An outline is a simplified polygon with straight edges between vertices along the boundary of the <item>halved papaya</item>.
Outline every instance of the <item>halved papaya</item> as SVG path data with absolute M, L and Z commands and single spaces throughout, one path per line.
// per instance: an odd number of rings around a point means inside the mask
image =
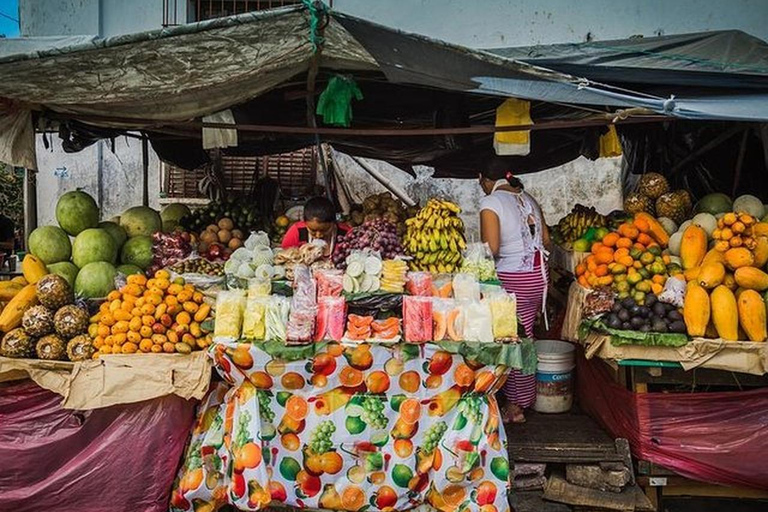
M 433 339 L 436 341 L 441 341 L 445 338 L 447 331 L 448 327 L 448 323 L 446 320 L 446 315 L 441 311 L 433 310 Z

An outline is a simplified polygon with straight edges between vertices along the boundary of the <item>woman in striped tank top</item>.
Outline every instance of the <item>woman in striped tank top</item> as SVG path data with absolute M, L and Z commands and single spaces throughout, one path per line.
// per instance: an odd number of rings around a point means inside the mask
M 524 189 L 522 182 L 505 167 L 492 166 L 480 174 L 480 184 L 486 194 L 480 203 L 480 223 L 482 240 L 488 244 L 495 258 L 498 276 L 505 290 L 516 295 L 518 312 L 526 337 L 532 337 L 534 324 L 539 313 L 544 311 L 548 282 L 548 273 L 546 264 L 547 248 L 550 244 L 549 233 L 538 204 Z M 518 370 L 512 370 L 502 390 L 506 403 L 504 414 L 506 421 L 524 422 L 523 410 L 533 405 L 536 397 L 535 375 L 524 375 Z

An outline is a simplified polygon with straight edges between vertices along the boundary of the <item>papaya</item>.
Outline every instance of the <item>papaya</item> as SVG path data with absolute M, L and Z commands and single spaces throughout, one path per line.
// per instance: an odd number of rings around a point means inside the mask
M 701 267 L 697 266 L 690 269 L 684 271 L 683 275 L 684 275 L 686 281 L 690 282 L 691 281 L 696 281 L 698 278 L 701 271 Z
M 739 318 L 738 314 L 737 303 L 734 293 L 730 291 L 727 287 L 720 285 L 713 290 L 710 298 L 711 304 L 711 313 L 713 322 L 720 338 L 729 341 L 738 341 L 738 336 Z
M 12 281 L 2 281 L 0 284 L 0 301 L 5 302 L 11 300 L 24 287 Z
M 728 268 L 734 271 L 742 267 L 752 266 L 754 263 L 754 257 L 751 251 L 743 246 L 729 249 L 725 253 L 725 261 Z
M 753 250 L 754 260 L 754 266 L 760 268 L 764 267 L 768 262 L 768 237 L 764 236 L 760 236 L 755 238 L 755 246 Z
M 734 274 L 735 282 L 742 288 L 760 291 L 768 290 L 768 274 L 757 268 L 753 267 L 741 267 L 736 270 Z
M 37 305 L 36 284 L 28 284 L 19 291 L 7 304 L 0 314 L 0 331 L 8 333 L 11 330 L 20 326 L 23 314 L 32 306 Z
M 750 341 L 764 341 L 768 335 L 766 325 L 766 306 L 760 294 L 754 290 L 744 290 L 737 299 L 738 309 L 738 316 L 740 324 Z
M 441 311 L 433 311 L 433 321 L 434 325 L 433 330 L 433 339 L 436 341 L 441 341 L 446 337 L 447 328 L 446 315 Z
M 724 279 L 722 284 L 724 285 L 732 291 L 735 291 L 738 287 L 738 285 L 735 280 L 734 274 L 730 272 L 726 272 Z
M 447 333 L 450 339 L 454 341 L 462 341 L 462 336 L 459 332 L 458 334 L 456 329 L 458 320 L 460 313 L 460 309 L 453 309 L 448 313 L 446 322 L 447 326 Z
M 30 283 L 22 276 L 13 277 L 10 281 L 14 283 L 18 284 L 23 287 L 24 286 L 25 286 Z
M 685 293 L 683 314 L 688 334 L 694 337 L 699 337 L 704 336 L 710 319 L 710 299 L 706 290 L 694 282 L 689 282 Z
M 39 258 L 31 254 L 27 254 L 22 261 L 21 265 L 21 269 L 24 277 L 29 284 L 35 284 L 44 276 L 48 274 L 47 268 L 44 262 Z
M 702 267 L 710 263 L 721 262 L 719 263 L 725 264 L 724 253 L 717 250 L 713 248 L 708 251 L 704 257 L 701 263 Z
M 764 222 L 759 222 L 754 224 L 752 228 L 752 236 L 756 238 L 759 237 L 768 237 L 768 223 Z
M 707 252 L 707 234 L 701 227 L 692 224 L 684 231 L 681 243 L 680 256 L 683 268 L 687 270 L 701 265 L 703 259 Z
M 707 327 L 705 331 L 704 337 L 709 339 L 713 339 L 718 337 L 717 330 L 711 320 L 707 325 Z
M 669 235 L 663 227 L 654 217 L 647 213 L 643 212 L 639 212 L 634 217 L 639 221 L 635 225 L 643 226 L 642 227 L 641 231 L 652 237 L 661 247 L 666 248 L 669 243 Z
M 719 262 L 715 262 L 700 266 L 700 273 L 697 278 L 700 285 L 706 289 L 712 289 L 723 283 L 726 273 L 725 266 Z

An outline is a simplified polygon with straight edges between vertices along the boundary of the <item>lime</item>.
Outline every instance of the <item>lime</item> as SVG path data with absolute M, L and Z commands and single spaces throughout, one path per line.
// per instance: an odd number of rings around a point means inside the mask
M 286 457 L 281 460 L 279 467 L 279 470 L 282 477 L 286 480 L 291 481 L 295 481 L 297 475 L 301 470 L 301 466 L 298 461 L 290 457 Z
M 413 476 L 413 471 L 407 466 L 403 464 L 396 464 L 392 471 L 392 478 L 394 483 L 399 487 L 404 488 L 408 488 L 408 485 Z
M 276 397 L 278 403 L 281 407 L 285 407 L 285 405 L 287 401 L 292 395 L 292 393 L 284 391 L 279 391 L 281 392 L 277 392 Z
M 263 441 L 269 441 L 273 439 L 276 435 L 276 430 L 274 424 L 266 422 L 261 422 L 261 437 Z
M 397 394 L 399 395 L 394 395 L 391 399 L 390 404 L 393 410 L 397 412 L 399 412 L 400 407 L 403 402 L 407 399 L 406 395 L 402 394 Z
M 388 441 L 388 430 L 379 430 L 370 435 L 370 442 L 376 446 L 381 447 L 385 445 Z
M 364 468 L 367 473 L 371 473 L 373 472 L 382 470 L 384 466 L 384 461 L 382 453 L 378 452 L 368 453 L 365 457 L 365 464 Z
M 492 474 L 498 479 L 503 481 L 507 481 L 509 474 L 509 464 L 507 460 L 503 457 L 496 457 L 492 459 L 490 467 Z
M 588 240 L 582 238 L 577 240 L 573 244 L 573 250 L 577 252 L 589 252 L 591 245 Z
M 346 428 L 350 434 L 355 435 L 362 433 L 366 427 L 366 423 L 361 420 L 359 416 L 347 416 L 345 423 Z
M 455 421 L 453 425 L 453 430 L 457 431 L 461 430 L 466 426 L 467 422 L 467 418 L 461 413 L 460 412 L 457 416 Z
M 364 410 L 362 405 L 364 401 L 364 396 L 360 394 L 355 394 L 349 401 L 345 407 L 345 413 L 349 416 L 355 417 L 359 417 L 363 414 Z
M 365 469 L 359 465 L 355 465 L 348 470 L 346 475 L 349 481 L 356 484 L 362 483 L 364 481 L 366 474 Z

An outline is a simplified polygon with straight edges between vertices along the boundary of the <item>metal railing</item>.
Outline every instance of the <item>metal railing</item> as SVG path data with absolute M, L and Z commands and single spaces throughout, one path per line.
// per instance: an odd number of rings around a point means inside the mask
M 250 12 L 300 4 L 303 0 L 163 0 L 163 27 L 171 26 L 183 23 L 200 21 Z M 184 9 L 183 15 L 184 19 L 179 20 L 179 5 Z M 332 7 L 332 0 L 327 0 L 328 5 Z

